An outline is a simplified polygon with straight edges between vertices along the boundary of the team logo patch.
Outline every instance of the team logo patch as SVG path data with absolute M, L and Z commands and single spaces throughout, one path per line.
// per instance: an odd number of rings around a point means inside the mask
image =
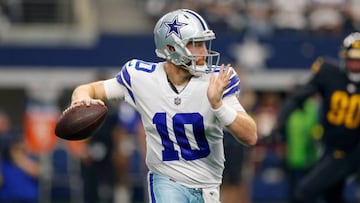
M 176 105 L 180 105 L 181 103 L 181 98 L 180 97 L 176 97 L 175 99 L 174 97 L 174 104 Z

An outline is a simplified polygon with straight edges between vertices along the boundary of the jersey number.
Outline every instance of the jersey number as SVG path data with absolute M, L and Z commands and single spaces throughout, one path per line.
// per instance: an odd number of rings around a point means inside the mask
M 358 127 L 360 123 L 360 95 L 356 94 L 348 96 L 348 94 L 342 91 L 335 91 L 331 98 L 330 109 L 328 113 L 327 112 L 327 117 L 328 121 L 334 125 L 341 125 L 343 124 L 346 128 L 353 129 Z
M 181 157 L 186 160 L 193 160 L 203 158 L 210 154 L 210 150 L 209 145 L 205 136 L 203 117 L 198 113 L 176 113 L 172 119 L 173 131 L 181 153 Z M 156 113 L 153 118 L 153 122 L 156 126 L 156 128 L 161 138 L 162 144 L 164 148 L 162 151 L 162 161 L 168 161 L 179 160 L 179 154 L 175 147 L 173 142 L 169 136 L 168 125 L 166 119 L 166 113 Z M 198 149 L 193 149 L 189 140 L 186 134 L 185 125 L 192 125 L 194 140 Z

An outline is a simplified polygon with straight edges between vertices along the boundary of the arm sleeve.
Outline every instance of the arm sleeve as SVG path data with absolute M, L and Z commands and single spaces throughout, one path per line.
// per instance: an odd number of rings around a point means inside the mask
M 125 94 L 125 88 L 121 85 L 118 82 L 116 78 L 110 78 L 112 79 L 105 80 L 104 83 L 104 88 L 107 99 L 111 100 L 112 99 L 124 100 Z
M 229 106 L 239 112 L 245 112 L 245 110 L 241 104 L 240 103 L 236 95 L 235 94 L 233 95 L 228 96 L 223 99 L 224 104 L 225 104 Z

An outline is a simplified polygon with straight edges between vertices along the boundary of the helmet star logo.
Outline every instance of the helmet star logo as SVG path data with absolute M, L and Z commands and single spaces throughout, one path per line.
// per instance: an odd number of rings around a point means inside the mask
M 181 36 L 180 29 L 184 26 L 188 25 L 187 23 L 183 23 L 178 21 L 177 17 L 171 22 L 165 22 L 164 24 L 168 27 L 168 31 L 166 37 L 167 37 L 172 34 L 174 34 L 180 38 L 181 39 L 182 37 Z

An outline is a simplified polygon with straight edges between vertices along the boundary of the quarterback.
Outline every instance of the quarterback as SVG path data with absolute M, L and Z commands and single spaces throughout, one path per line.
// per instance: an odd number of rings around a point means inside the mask
M 97 81 L 76 87 L 73 92 L 71 106 L 90 105 L 95 102 L 104 105 L 103 101 L 113 99 L 124 100 L 134 107 L 140 114 L 146 134 L 146 163 L 149 170 L 148 179 L 149 202 L 164 203 L 200 203 L 219 202 L 220 196 L 219 191 L 224 167 L 223 128 L 226 127 L 238 141 L 248 146 L 256 145 L 257 135 L 255 122 L 245 111 L 237 99 L 240 88 L 240 80 L 237 74 L 230 65 L 219 65 L 219 53 L 211 49 L 211 42 L 216 36 L 201 16 L 192 10 L 180 9 L 165 14 L 157 23 L 154 29 L 155 51 L 158 57 L 163 58 L 163 62 L 156 63 L 135 59 L 129 60 L 115 77 L 102 81 Z

